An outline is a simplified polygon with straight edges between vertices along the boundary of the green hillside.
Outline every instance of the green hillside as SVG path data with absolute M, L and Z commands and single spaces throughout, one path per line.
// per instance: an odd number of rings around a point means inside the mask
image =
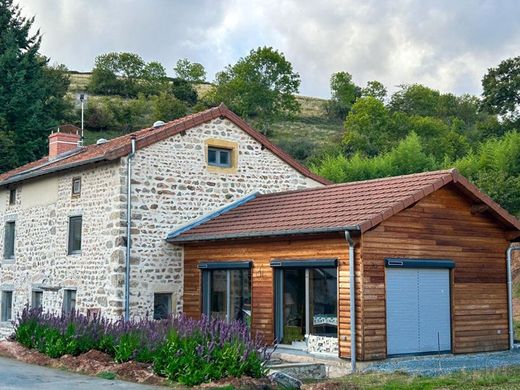
M 301 108 L 299 115 L 293 118 L 275 123 L 269 136 L 272 141 L 285 149 L 299 159 L 305 161 L 309 153 L 333 146 L 341 137 L 343 133 L 343 124 L 338 121 L 329 119 L 325 110 L 325 99 L 302 96 L 296 96 Z M 85 91 L 89 81 L 90 73 L 69 72 L 70 81 L 69 94 L 72 99 L 77 92 Z M 119 130 L 92 131 L 86 127 L 85 132 L 85 144 L 93 144 L 100 138 L 111 139 L 124 133 Z M 212 84 L 197 84 L 195 88 L 199 96 L 202 96 L 212 88 Z M 108 98 L 89 94 L 88 100 L 92 102 Z M 122 98 L 114 96 L 110 98 L 116 102 Z

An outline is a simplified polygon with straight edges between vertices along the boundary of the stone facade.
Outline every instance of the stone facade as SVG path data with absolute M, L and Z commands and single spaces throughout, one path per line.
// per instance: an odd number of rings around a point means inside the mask
M 0 194 L 0 253 L 3 254 L 5 222 L 15 221 L 15 259 L 2 259 L 0 271 L 0 290 L 13 291 L 13 314 L 30 302 L 32 290 L 43 291 L 43 309 L 58 311 L 62 309 L 64 289 L 76 289 L 76 308 L 83 312 L 91 309 L 100 310 L 103 315 L 115 317 L 123 313 L 126 240 L 126 189 L 127 157 L 110 164 L 99 165 L 24 182 L 17 186 L 16 204 L 9 206 L 9 191 L 4 189 Z M 322 185 L 305 176 L 277 157 L 238 127 L 226 119 L 216 119 L 137 151 L 133 160 L 132 185 L 132 235 L 130 299 L 131 316 L 140 317 L 153 314 L 154 293 L 172 293 L 173 311 L 182 311 L 183 277 L 183 249 L 165 242 L 167 233 L 190 220 L 255 191 L 272 192 Z M 234 164 L 229 170 L 207 166 L 207 146 L 233 145 Z M 67 251 L 69 217 L 82 215 L 82 249 L 80 254 L 69 255 Z M 72 179 L 81 176 L 81 196 L 72 196 Z

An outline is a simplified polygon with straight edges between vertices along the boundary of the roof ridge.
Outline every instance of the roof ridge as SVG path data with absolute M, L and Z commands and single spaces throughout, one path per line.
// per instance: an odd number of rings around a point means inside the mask
M 259 194 L 258 197 L 267 197 L 275 195 L 282 195 L 295 193 L 315 191 L 317 192 L 321 190 L 323 191 L 332 189 L 345 187 L 357 185 L 367 183 L 372 183 L 376 182 L 396 180 L 404 178 L 433 175 L 438 174 L 442 174 L 451 175 L 458 174 L 458 170 L 455 168 L 448 169 L 432 171 L 427 171 L 416 173 L 410 174 L 406 174 L 395 176 L 390 176 L 379 178 L 339 183 L 330 184 L 326 186 L 322 187 L 318 187 L 306 188 L 294 190 L 290 190 L 273 193 Z

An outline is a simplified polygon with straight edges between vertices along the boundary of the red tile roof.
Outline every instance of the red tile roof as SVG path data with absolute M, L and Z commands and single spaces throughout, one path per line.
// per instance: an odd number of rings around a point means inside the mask
M 190 229 L 182 228 L 170 234 L 167 240 L 171 242 L 190 242 L 231 238 L 260 237 L 351 230 L 366 231 L 449 183 L 454 183 L 459 189 L 478 202 L 482 202 L 488 206 L 491 213 L 504 224 L 516 231 L 520 230 L 520 221 L 508 213 L 486 195 L 481 192 L 454 169 L 446 170 L 327 186 L 319 188 L 260 195 L 236 207 Z
M 210 109 L 168 122 L 159 128 L 146 128 L 111 140 L 103 144 L 86 146 L 49 161 L 48 156 L 7 172 L 0 175 L 0 186 L 15 182 L 21 181 L 25 179 L 100 161 L 111 161 L 127 155 L 130 151 L 132 137 L 135 137 L 137 150 L 150 145 L 219 117 L 225 117 L 243 130 L 282 160 L 304 175 L 323 184 L 330 184 L 329 181 L 313 173 L 278 147 L 270 142 L 265 136 L 256 131 L 237 115 L 228 109 L 225 105 L 221 105 Z

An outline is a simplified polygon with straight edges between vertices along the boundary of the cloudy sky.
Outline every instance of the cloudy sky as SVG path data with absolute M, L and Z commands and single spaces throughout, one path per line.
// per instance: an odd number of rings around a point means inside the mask
M 391 90 L 401 84 L 418 82 L 445 92 L 481 94 L 480 81 L 486 70 L 506 58 L 520 55 L 520 3 L 516 0 L 355 0 L 212 0 L 18 0 L 27 15 L 36 15 L 36 24 L 44 34 L 42 52 L 55 62 L 63 63 L 73 70 L 89 71 L 97 54 L 113 51 L 128 51 L 138 53 L 147 61 L 156 60 L 161 62 L 172 75 L 176 60 L 186 57 L 205 66 L 210 80 L 225 66 L 246 55 L 250 49 L 266 45 L 281 50 L 302 78 L 301 93 L 307 95 L 329 97 L 329 76 L 336 71 L 348 71 L 360 86 L 371 80 L 380 80 Z

